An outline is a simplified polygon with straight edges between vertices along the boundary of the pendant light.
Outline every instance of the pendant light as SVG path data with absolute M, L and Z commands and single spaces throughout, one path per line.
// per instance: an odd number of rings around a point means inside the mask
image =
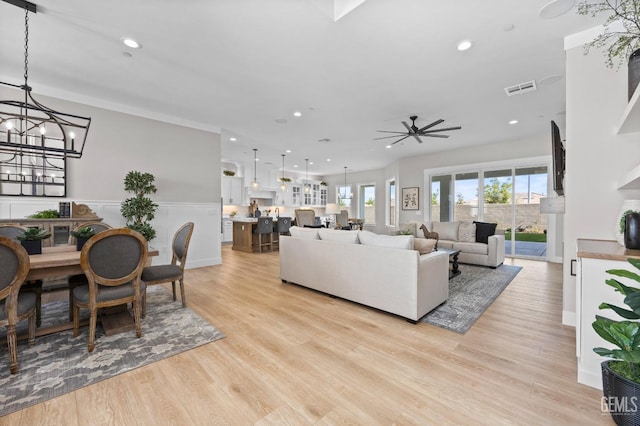
M 342 200 L 348 200 L 352 198 L 352 194 L 350 190 L 347 193 L 347 166 L 344 166 L 344 176 L 345 174 L 344 181 L 343 194 L 339 194 L 339 198 Z
M 257 180 L 257 149 L 253 148 L 254 154 L 254 178 L 252 183 L 251 184 L 251 189 L 254 190 L 259 190 L 260 186 L 259 182 Z
M 282 158 L 282 176 L 280 180 L 280 189 L 282 192 L 286 192 L 288 187 L 287 186 L 285 181 L 284 170 L 285 169 L 284 164 L 285 154 L 281 154 Z
M 308 163 L 309 159 L 305 159 L 306 165 L 306 175 L 304 187 L 304 193 L 310 193 L 310 186 L 308 182 Z

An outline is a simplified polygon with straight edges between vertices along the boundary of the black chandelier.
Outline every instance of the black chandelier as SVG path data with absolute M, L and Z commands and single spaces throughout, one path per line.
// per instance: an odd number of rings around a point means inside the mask
M 51 158 L 78 158 L 82 156 L 91 118 L 57 111 L 43 105 L 33 98 L 32 89 L 28 84 L 28 58 L 29 12 L 36 13 L 37 9 L 36 5 L 27 1 L 19 0 L 2 0 L 5 2 L 23 8 L 25 12 L 24 67 L 24 85 L 18 85 L 4 82 L 0 84 L 22 90 L 23 98 L 19 100 L 0 100 L 0 153 L 9 154 L 11 159 L 5 159 L 1 162 L 3 167 L 14 165 L 16 174 L 23 176 L 36 176 L 36 170 L 47 169 L 47 160 Z M 24 156 L 29 157 L 29 161 L 24 161 Z

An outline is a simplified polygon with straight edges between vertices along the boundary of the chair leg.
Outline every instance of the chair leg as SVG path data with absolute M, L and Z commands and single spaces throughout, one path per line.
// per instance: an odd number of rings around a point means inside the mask
M 93 308 L 95 309 L 90 309 L 90 320 L 89 335 L 88 352 L 92 352 L 94 350 L 95 344 L 95 335 L 97 320 L 97 309 Z
M 10 365 L 10 373 L 14 374 L 18 371 L 17 350 L 17 342 L 16 329 L 15 325 L 7 325 L 7 342 L 9 351 Z
M 79 335 L 79 316 L 80 308 L 72 302 L 73 310 L 73 336 L 76 337 Z
M 173 301 L 176 301 L 176 290 L 175 281 L 172 281 L 172 289 L 173 297 Z
M 146 303 L 147 293 L 147 289 L 146 287 L 142 295 L 142 317 L 143 319 L 146 318 Z
M 135 299 L 134 304 L 134 309 L 133 307 L 134 315 L 134 320 L 136 333 L 136 337 L 139 338 L 142 336 L 141 324 L 140 301 Z
M 179 281 L 181 294 L 182 306 L 185 307 L 186 307 L 185 291 L 184 288 L 183 278 L 182 277 Z
M 36 296 L 36 313 L 35 326 L 40 328 L 41 324 L 41 310 L 42 290 L 42 286 L 40 285 L 34 289 L 34 292 Z
M 37 322 L 36 316 L 32 314 L 29 318 L 28 323 L 28 345 L 32 347 L 35 343 L 35 337 Z
M 70 281 L 69 284 L 69 320 L 72 321 L 73 319 L 73 307 L 74 309 L 73 300 L 73 291 L 77 284 Z

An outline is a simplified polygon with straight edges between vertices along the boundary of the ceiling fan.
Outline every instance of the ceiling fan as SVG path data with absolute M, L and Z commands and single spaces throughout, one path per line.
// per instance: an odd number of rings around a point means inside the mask
M 376 138 L 373 140 L 378 140 L 392 138 L 400 138 L 390 144 L 395 144 L 411 136 L 412 136 L 420 143 L 424 142 L 420 138 L 420 136 L 429 137 L 447 138 L 450 136 L 448 135 L 435 134 L 435 133 L 454 130 L 458 130 L 462 128 L 461 126 L 429 130 L 445 121 L 443 119 L 439 119 L 419 129 L 415 124 L 415 120 L 419 117 L 415 116 L 411 116 L 412 124 L 410 127 L 404 120 L 402 123 L 407 130 L 406 132 L 377 130 L 379 132 L 388 133 L 392 133 L 395 135 Z

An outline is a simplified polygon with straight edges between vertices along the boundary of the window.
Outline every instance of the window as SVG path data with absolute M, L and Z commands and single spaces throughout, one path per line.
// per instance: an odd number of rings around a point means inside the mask
M 395 179 L 388 180 L 387 189 L 387 226 L 396 226 L 396 190 Z
M 339 205 L 341 209 L 347 210 L 349 212 L 349 216 L 351 216 L 351 203 L 352 199 L 351 188 L 350 186 L 344 186 L 340 185 L 336 187 L 336 201 Z
M 364 225 L 375 225 L 375 184 L 369 184 L 367 185 L 361 185 L 359 188 L 359 208 L 360 218 L 364 220 Z

